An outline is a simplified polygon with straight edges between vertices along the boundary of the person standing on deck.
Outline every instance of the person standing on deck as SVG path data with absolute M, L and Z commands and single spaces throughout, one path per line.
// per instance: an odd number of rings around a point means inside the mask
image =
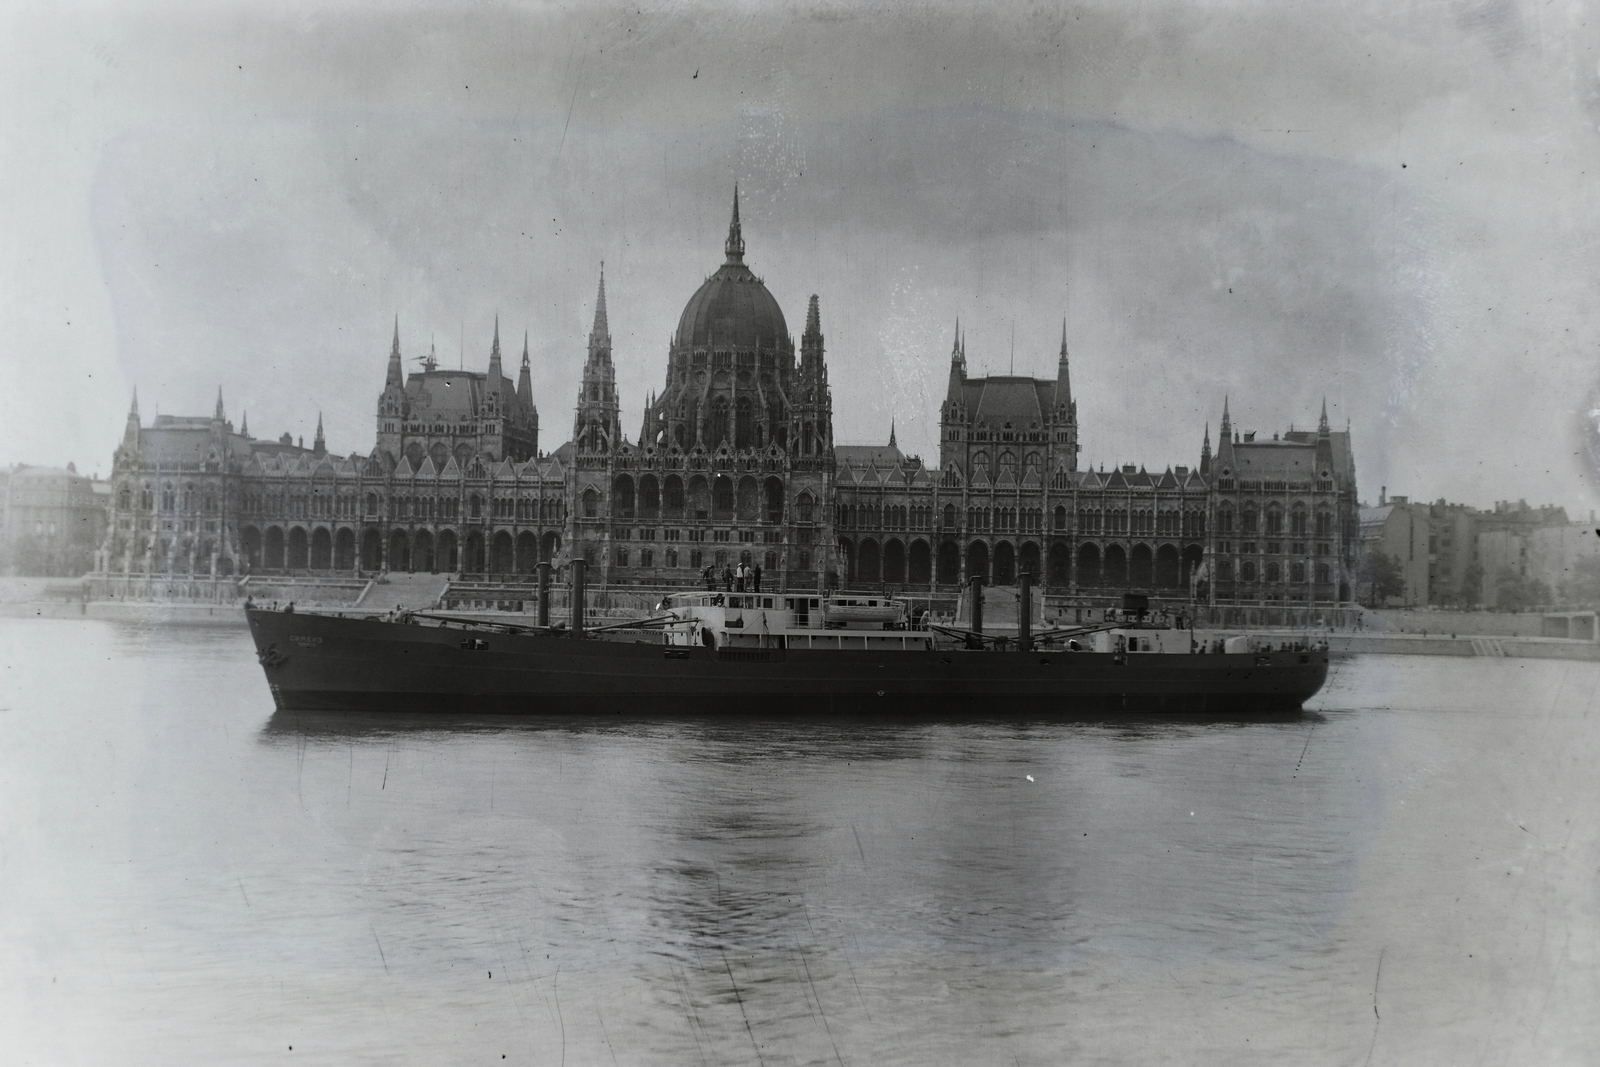
M 753 586 L 753 591 L 757 593 L 761 592 L 761 585 L 762 569 L 758 563 L 752 568 Z

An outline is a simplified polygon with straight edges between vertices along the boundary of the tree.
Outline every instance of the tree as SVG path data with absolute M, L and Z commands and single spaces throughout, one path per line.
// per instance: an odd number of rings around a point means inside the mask
M 1495 579 L 1494 606 L 1499 611 L 1523 611 L 1551 603 L 1551 593 L 1548 585 L 1542 581 L 1522 574 L 1515 568 L 1507 564 L 1498 569 Z
M 1366 606 L 1374 608 L 1383 607 L 1390 597 L 1403 596 L 1405 589 L 1404 576 L 1399 562 L 1395 557 L 1378 550 L 1371 550 L 1363 556 L 1358 572 L 1359 587 L 1367 593 L 1363 602 Z

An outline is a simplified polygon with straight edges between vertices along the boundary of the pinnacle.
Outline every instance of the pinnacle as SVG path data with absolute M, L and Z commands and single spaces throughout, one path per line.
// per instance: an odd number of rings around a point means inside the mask
M 745 247 L 743 242 L 739 208 L 738 187 L 735 183 L 732 213 L 728 235 L 725 245 L 725 250 L 728 264 L 742 264 Z
M 818 296 L 812 293 L 809 302 L 805 330 L 805 336 L 811 336 L 820 334 L 820 316 Z
M 593 327 L 591 333 L 591 343 L 598 341 L 604 343 L 609 343 L 609 329 L 605 293 L 603 260 L 601 266 L 597 300 Z

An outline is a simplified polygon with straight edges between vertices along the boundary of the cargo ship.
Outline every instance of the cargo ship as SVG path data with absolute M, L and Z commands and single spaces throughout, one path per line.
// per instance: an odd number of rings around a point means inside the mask
M 551 624 L 547 594 L 541 593 L 537 622 L 486 621 L 421 610 L 369 618 L 247 607 L 248 624 L 275 703 L 280 710 L 550 714 L 641 712 L 712 714 L 1000 711 L 1063 716 L 1110 713 L 1221 714 L 1294 711 L 1323 686 L 1330 665 L 1326 641 L 1306 636 L 1198 635 L 1184 616 L 1149 612 L 1143 597 L 1130 597 L 1092 622 L 1034 630 L 1028 576 L 1020 577 L 1021 619 L 1011 633 L 984 631 L 981 590 L 970 602 L 977 607 L 963 627 L 934 623 L 891 596 L 701 591 L 668 595 L 651 616 L 590 627 L 584 624 L 581 566 L 576 566 L 570 622 Z

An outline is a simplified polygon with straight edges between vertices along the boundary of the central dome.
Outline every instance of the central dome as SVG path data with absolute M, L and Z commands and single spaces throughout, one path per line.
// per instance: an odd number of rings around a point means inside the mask
M 675 340 L 679 349 L 731 348 L 744 349 L 788 349 L 790 345 L 785 318 L 776 300 L 761 281 L 743 262 L 743 246 L 736 190 L 732 219 L 726 244 L 727 260 L 690 298 L 681 316 Z

